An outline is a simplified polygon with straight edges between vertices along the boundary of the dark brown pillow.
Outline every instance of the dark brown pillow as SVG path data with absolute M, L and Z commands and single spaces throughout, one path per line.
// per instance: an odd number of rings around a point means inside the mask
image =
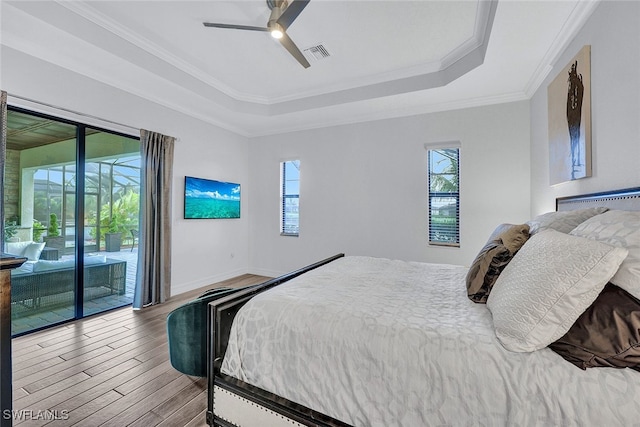
M 556 342 L 552 343 L 549 347 L 565 359 L 582 369 L 597 367 L 631 368 L 640 371 L 640 301 L 619 287 L 609 283 L 594 302 L 578 319 L 566 334 Z
M 495 282 L 502 271 L 529 237 L 529 226 L 525 224 L 520 225 L 506 224 L 500 224 L 491 235 L 487 243 L 481 250 L 473 262 L 466 277 L 466 281 L 468 297 L 473 301 L 477 303 L 485 303 Z

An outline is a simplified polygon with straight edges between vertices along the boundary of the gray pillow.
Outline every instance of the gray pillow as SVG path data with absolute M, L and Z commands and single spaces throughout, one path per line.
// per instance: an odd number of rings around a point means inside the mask
M 576 227 L 583 222 L 594 216 L 601 214 L 607 211 L 608 207 L 596 207 L 594 208 L 589 208 L 569 211 L 551 212 L 539 215 L 526 223 L 530 226 L 530 235 L 533 235 L 540 231 L 551 229 L 567 234 L 571 232 Z
M 611 210 L 603 214 L 592 217 L 575 228 L 570 234 L 595 240 L 628 249 L 629 253 L 610 282 L 624 289 L 636 298 L 640 298 L 640 211 L 633 211 Z

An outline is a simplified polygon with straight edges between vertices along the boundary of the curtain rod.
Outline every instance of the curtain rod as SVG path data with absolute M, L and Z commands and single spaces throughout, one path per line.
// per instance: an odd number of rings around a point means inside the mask
M 138 133 L 140 132 L 140 128 L 110 120 L 101 118 L 96 116 L 76 111 L 66 108 L 46 103 L 17 95 L 8 92 L 8 96 L 21 100 L 40 105 L 59 110 L 76 115 L 92 119 L 122 127 L 134 130 Z

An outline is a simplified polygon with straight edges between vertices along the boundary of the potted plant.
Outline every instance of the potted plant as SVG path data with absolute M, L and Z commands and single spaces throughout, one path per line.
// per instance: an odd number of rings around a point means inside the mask
M 61 236 L 59 228 L 57 215 L 51 212 L 50 217 L 49 225 L 47 229 L 47 235 L 43 237 L 47 247 L 56 248 L 64 251 L 65 245 L 65 240 L 64 236 Z
M 121 238 L 122 234 L 119 230 L 118 222 L 115 216 L 110 219 L 108 231 L 105 234 L 105 250 L 108 252 L 116 252 L 120 251 L 121 243 Z
M 139 194 L 129 191 L 119 196 L 111 205 L 107 204 L 103 205 L 100 212 L 100 234 L 99 232 L 100 241 L 105 241 L 105 249 L 108 251 L 119 251 L 122 243 L 122 237 L 130 235 L 130 229 L 138 229 L 139 203 Z M 113 237 L 107 235 L 111 234 L 118 235 Z
M 43 234 L 46 229 L 42 223 L 36 219 L 33 219 L 33 241 L 36 242 L 40 242 Z

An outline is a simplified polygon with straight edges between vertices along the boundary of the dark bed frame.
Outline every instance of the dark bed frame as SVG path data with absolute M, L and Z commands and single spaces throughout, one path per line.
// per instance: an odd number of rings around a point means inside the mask
M 257 285 L 249 286 L 209 304 L 208 365 L 207 375 L 208 379 L 208 400 L 207 423 L 212 426 L 235 427 L 214 414 L 214 386 L 220 387 L 259 405 L 307 426 L 325 426 L 348 427 L 349 425 L 325 415 L 234 378 L 221 373 L 220 369 L 227 346 L 232 323 L 237 313 L 244 304 L 256 295 L 288 281 L 307 272 L 327 264 L 345 256 L 341 253 Z
M 350 425 L 234 378 L 221 373 L 220 368 L 227 345 L 232 322 L 239 309 L 252 297 L 298 276 L 344 256 L 344 254 L 339 254 L 263 283 L 242 289 L 209 305 L 208 364 L 208 399 L 207 422 L 210 426 L 236 427 L 215 415 L 214 410 L 214 385 L 221 388 L 306 426 L 335 426 L 346 427 Z M 606 206 L 612 209 L 631 210 L 640 210 L 640 187 L 627 189 L 556 198 L 556 211 L 565 211 L 595 207 Z

